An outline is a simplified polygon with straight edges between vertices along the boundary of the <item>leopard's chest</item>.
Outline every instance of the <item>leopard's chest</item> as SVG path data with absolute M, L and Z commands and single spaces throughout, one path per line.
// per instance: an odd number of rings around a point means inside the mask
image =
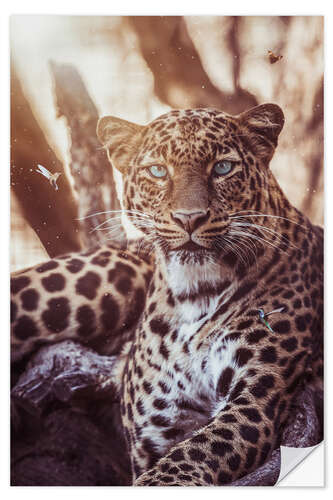
M 197 430 L 206 425 L 226 403 L 226 399 L 218 392 L 218 381 L 224 368 L 230 364 L 236 347 L 236 342 L 230 342 L 223 346 L 220 339 L 215 341 L 201 342 L 196 336 L 201 329 L 208 326 L 209 322 L 204 319 L 191 323 L 182 323 L 177 330 L 177 334 L 172 342 L 171 338 L 162 340 L 155 337 L 146 338 L 147 343 L 140 349 L 149 348 L 152 353 L 143 371 L 151 391 L 149 395 L 145 393 L 137 398 L 144 398 L 145 412 L 144 418 L 145 425 L 142 431 L 142 439 L 148 438 L 153 440 L 163 454 L 174 444 L 191 436 Z M 147 414 L 150 418 L 147 426 Z M 226 328 L 225 334 L 229 333 Z
M 223 338 L 228 335 L 229 331 L 228 326 L 221 329 L 216 339 L 214 336 L 214 321 L 203 319 L 190 324 L 184 323 L 178 328 L 178 337 L 176 342 L 170 346 L 170 362 L 163 365 L 163 371 L 171 372 L 173 376 L 173 396 L 175 399 L 182 398 L 186 398 L 197 402 L 202 401 L 203 407 L 210 418 L 216 404 L 220 399 L 220 396 L 217 390 L 218 379 L 225 366 L 233 365 L 233 357 L 238 341 L 224 342 Z M 211 332 L 212 336 L 208 335 L 207 332 Z M 203 332 L 202 336 L 199 334 Z

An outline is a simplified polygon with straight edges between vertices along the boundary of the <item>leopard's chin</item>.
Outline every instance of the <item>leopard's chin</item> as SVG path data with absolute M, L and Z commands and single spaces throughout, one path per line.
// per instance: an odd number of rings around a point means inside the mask
M 208 249 L 193 242 L 194 241 L 190 241 L 186 243 L 169 251 L 169 258 L 176 258 L 180 264 L 192 264 L 203 265 L 209 262 L 215 261 L 217 258 L 216 252 L 211 249 Z
M 194 252 L 198 252 L 206 250 L 206 251 L 208 250 L 204 247 L 200 245 L 199 245 L 191 240 L 186 243 L 180 246 L 175 248 L 174 251 L 179 251 Z

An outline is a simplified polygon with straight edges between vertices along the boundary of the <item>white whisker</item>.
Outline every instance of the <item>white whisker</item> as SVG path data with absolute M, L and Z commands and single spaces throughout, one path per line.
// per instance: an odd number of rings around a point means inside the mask
M 243 231 L 237 231 L 231 230 L 230 233 L 231 234 L 243 235 L 245 237 L 251 238 L 255 240 L 268 245 L 273 248 L 277 250 L 288 254 L 288 253 L 287 249 L 283 249 L 276 245 L 275 245 L 270 241 L 262 237 L 256 236 L 247 232 Z
M 244 211 L 234 212 L 229 215 L 229 218 L 238 218 L 259 217 L 264 217 L 285 220 L 296 225 L 297 225 L 305 230 L 309 229 L 305 226 L 291 219 L 284 217 L 274 215 L 266 214 L 253 210 L 242 210 Z M 247 213 L 249 212 L 256 212 L 254 213 Z M 242 215 L 237 215 L 239 214 L 244 214 Z
M 122 209 L 118 210 L 111 210 L 99 212 L 94 213 L 77 219 L 75 220 L 84 220 L 88 218 L 94 217 L 100 215 L 114 213 L 120 213 L 124 214 L 127 213 L 140 215 L 146 217 L 150 217 L 149 215 L 137 210 L 131 210 Z
M 233 227 L 247 227 L 251 228 L 252 227 L 258 229 L 259 231 L 263 231 L 279 239 L 279 240 L 287 245 L 289 245 L 299 251 L 299 247 L 298 247 L 291 242 L 290 241 L 287 237 L 272 229 L 265 226 L 254 224 L 250 222 L 238 222 L 236 223 L 232 222 L 231 225 Z

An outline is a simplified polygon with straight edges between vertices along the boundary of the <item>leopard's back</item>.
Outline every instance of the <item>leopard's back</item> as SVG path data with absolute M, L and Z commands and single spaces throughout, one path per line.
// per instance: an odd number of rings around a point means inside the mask
M 152 275 L 152 264 L 127 250 L 116 249 L 109 246 L 104 246 L 92 250 L 61 256 L 15 274 L 11 277 L 11 321 L 12 357 L 14 361 L 30 353 L 37 347 L 44 344 L 57 342 L 66 339 L 73 339 L 92 347 L 102 354 L 111 354 L 119 351 L 125 342 L 130 338 L 144 308 L 147 288 Z

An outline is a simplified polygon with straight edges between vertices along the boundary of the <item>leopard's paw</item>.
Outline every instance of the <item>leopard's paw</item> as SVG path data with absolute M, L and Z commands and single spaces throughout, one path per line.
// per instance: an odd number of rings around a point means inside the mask
M 198 478 L 198 474 L 193 475 L 189 472 L 185 472 L 178 468 L 174 463 L 162 462 L 140 476 L 134 481 L 134 486 L 201 486 L 205 484 Z

